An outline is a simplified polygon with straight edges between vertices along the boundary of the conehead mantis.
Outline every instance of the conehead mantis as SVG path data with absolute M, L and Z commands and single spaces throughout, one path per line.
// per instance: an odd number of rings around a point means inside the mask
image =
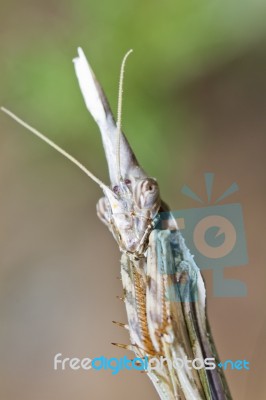
M 67 158 L 76 165 L 95 182 L 100 186 L 104 195 L 97 204 L 97 213 L 101 221 L 107 226 L 114 237 L 122 254 L 121 259 L 121 275 L 128 321 L 126 327 L 129 331 L 130 345 L 115 344 L 120 347 L 132 350 L 138 358 L 153 357 L 162 357 L 168 361 L 161 364 L 161 369 L 146 371 L 162 400 L 223 400 L 231 398 L 223 373 L 219 368 L 171 368 L 175 360 L 214 359 L 217 365 L 218 359 L 214 344 L 206 318 L 206 296 L 204 283 L 200 271 L 187 247 L 175 221 L 161 197 L 156 179 L 146 174 L 139 164 L 128 142 L 121 129 L 122 90 L 125 62 L 131 51 L 127 53 L 122 62 L 119 89 L 117 123 L 114 118 L 105 95 L 92 70 L 81 48 L 78 48 L 78 55 L 74 60 L 74 66 L 82 94 L 87 108 L 99 127 L 109 171 L 110 185 L 105 184 L 95 176 L 77 160 L 45 136 L 3 107 L 3 111 Z M 161 212 L 168 212 L 166 229 L 161 230 L 159 226 Z

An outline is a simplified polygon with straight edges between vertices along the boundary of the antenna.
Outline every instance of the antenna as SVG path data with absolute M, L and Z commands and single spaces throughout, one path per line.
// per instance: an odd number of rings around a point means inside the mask
M 100 180 L 96 177 L 83 165 L 76 159 L 56 144 L 44 135 L 29 125 L 13 113 L 7 109 L 1 106 L 1 110 L 8 115 L 14 120 L 27 129 L 42 140 L 52 147 L 77 166 L 88 176 L 102 188 L 106 188 L 106 185 Z
M 122 61 L 120 73 L 119 85 L 118 100 L 117 122 L 117 126 L 116 145 L 116 152 L 117 172 L 118 182 L 122 180 L 120 165 L 120 142 L 121 132 L 122 112 L 122 106 L 123 88 L 124 72 L 125 68 L 125 64 L 128 57 L 133 51 L 132 49 L 127 52 Z

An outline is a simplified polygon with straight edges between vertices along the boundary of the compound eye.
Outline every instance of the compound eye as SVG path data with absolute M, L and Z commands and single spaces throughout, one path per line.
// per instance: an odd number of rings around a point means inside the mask
M 119 186 L 117 185 L 113 187 L 113 191 L 116 195 L 119 191 Z
M 152 210 L 155 206 L 157 207 L 159 203 L 159 188 L 157 183 L 154 179 L 150 178 L 140 180 L 136 185 L 134 189 L 134 198 L 135 202 L 139 209 L 150 209 Z

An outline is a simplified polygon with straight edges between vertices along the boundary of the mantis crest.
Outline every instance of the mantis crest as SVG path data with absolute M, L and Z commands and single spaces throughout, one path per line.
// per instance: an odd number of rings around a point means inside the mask
M 167 206 L 161 199 L 158 184 L 155 178 L 148 176 L 140 166 L 126 138 L 121 130 L 122 88 L 125 61 L 131 51 L 126 54 L 122 63 L 119 88 L 118 117 L 116 123 L 107 100 L 81 48 L 78 48 L 78 57 L 74 59 L 75 70 L 86 106 L 99 127 L 109 170 L 110 186 L 103 183 L 74 158 L 42 134 L 4 108 L 2 110 L 58 151 L 75 164 L 101 187 L 104 195 L 97 204 L 97 214 L 102 222 L 108 227 L 115 239 L 121 252 L 121 273 L 128 324 L 124 326 L 129 330 L 130 345 L 117 345 L 135 352 L 136 357 L 161 357 L 165 360 L 160 369 L 148 370 L 148 375 L 162 400 L 230 400 L 231 396 L 221 369 L 215 368 L 194 367 L 172 368 L 169 362 L 173 363 L 175 359 L 187 360 L 212 358 L 218 364 L 218 358 L 206 317 L 206 296 L 204 283 L 200 271 L 188 249 L 174 219 L 169 212 L 166 229 L 159 229 L 160 213 L 169 211 Z

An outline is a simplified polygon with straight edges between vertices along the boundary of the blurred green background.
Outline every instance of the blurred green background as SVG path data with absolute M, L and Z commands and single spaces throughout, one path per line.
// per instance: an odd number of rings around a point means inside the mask
M 123 118 L 123 128 L 139 160 L 147 172 L 158 178 L 164 198 L 174 209 L 194 207 L 193 201 L 180 195 L 180 188 L 186 183 L 205 198 L 203 172 L 213 172 L 217 175 L 213 195 L 217 198 L 234 180 L 240 185 L 240 192 L 226 202 L 241 202 L 243 206 L 250 265 L 226 269 L 225 276 L 246 282 L 249 295 L 245 298 L 219 299 L 212 295 L 212 273 L 204 272 L 208 290 L 208 309 L 217 345 L 221 358 L 249 359 L 253 369 L 247 372 L 229 371 L 227 375 L 234 399 L 264 399 L 266 395 L 263 379 L 265 368 L 262 355 L 266 329 L 265 308 L 264 228 L 263 221 L 265 199 L 266 89 L 266 2 L 257 0 L 203 1 L 108 1 L 2 0 L 0 18 L 0 103 L 44 133 L 82 162 L 98 177 L 108 183 L 108 175 L 98 130 L 85 108 L 75 76 L 72 62 L 78 46 L 82 46 L 116 114 L 120 63 L 126 51 L 132 47 L 135 51 L 128 61 L 125 78 Z M 115 277 L 119 275 L 119 254 L 111 237 L 95 216 L 95 204 L 101 194 L 98 188 L 60 155 L 2 114 L 0 118 L 1 251 L 0 280 L 0 399 L 54 399 L 157 398 L 144 374 L 126 373 L 113 377 L 108 372 L 94 374 L 52 371 L 53 355 L 61 351 L 66 356 L 124 356 L 123 352 L 111 347 L 110 342 L 128 341 L 127 336 L 110 325 L 113 319 L 126 319 L 123 308 L 114 297 L 121 292 L 120 282 Z

